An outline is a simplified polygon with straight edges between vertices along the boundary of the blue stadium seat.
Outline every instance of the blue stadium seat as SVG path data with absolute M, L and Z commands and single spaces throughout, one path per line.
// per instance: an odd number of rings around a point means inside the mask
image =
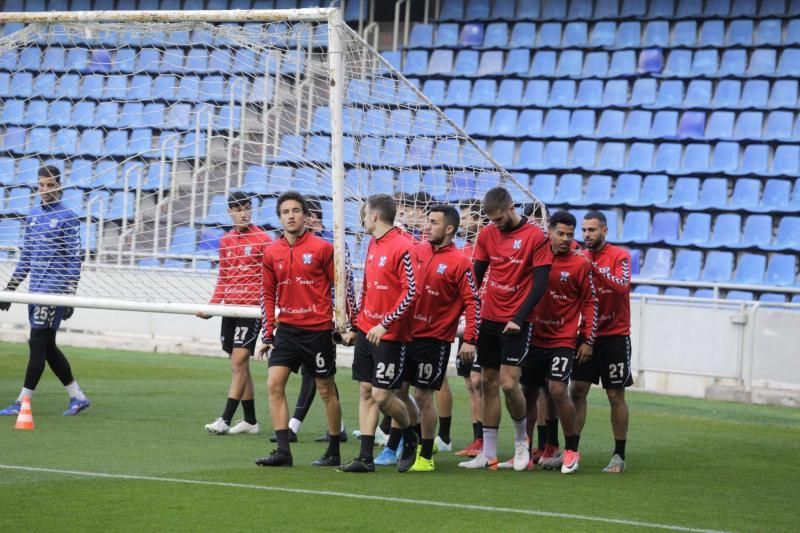
M 730 80 L 722 79 L 717 85 L 712 102 L 712 107 L 723 108 L 738 108 L 741 96 L 741 82 L 737 80 Z
M 417 22 L 412 26 L 409 37 L 408 46 L 411 48 L 429 48 L 433 46 L 433 42 L 434 24 L 426 24 Z
M 681 145 L 672 143 L 663 143 L 658 146 L 655 155 L 654 162 L 652 168 L 660 171 L 664 171 L 669 173 L 676 174 L 681 172 L 681 155 L 682 149 Z M 691 160 L 687 163 L 691 164 Z
M 649 136 L 652 138 L 663 139 L 675 139 L 678 135 L 678 113 L 675 111 L 657 111 L 654 116 Z
M 796 77 L 800 76 L 800 66 L 796 63 L 800 62 L 800 49 L 796 48 L 787 48 L 782 52 L 779 64 L 776 72 L 778 76 L 785 77 Z
M 625 129 L 625 114 L 623 111 L 609 110 L 604 110 L 600 116 L 597 126 L 597 136 L 603 138 L 622 138 L 626 136 Z M 590 111 L 583 111 L 583 116 L 579 115 L 580 120 L 584 127 L 594 129 L 594 113 Z M 592 136 L 592 131 L 584 134 L 584 136 Z M 591 115 L 591 123 L 587 120 Z
M 488 136 L 490 133 L 492 113 L 490 109 L 484 108 L 474 108 L 468 112 L 465 130 L 468 135 L 479 136 Z
M 729 76 L 746 76 L 747 52 L 744 50 L 728 49 L 723 52 L 718 73 L 718 75 L 722 77 Z
M 763 108 L 767 106 L 769 93 L 769 83 L 765 80 L 749 80 L 744 84 L 739 104 L 739 106 L 743 108 Z
M 575 99 L 575 103 L 578 107 L 587 108 L 594 108 L 603 107 L 603 82 L 600 80 L 593 80 L 583 80 L 579 83 L 577 93 Z
M 568 136 L 573 137 L 595 137 L 595 111 L 583 109 L 578 109 L 573 111 L 569 119 Z M 592 163 L 594 163 L 594 158 L 592 158 Z M 620 112 L 619 113 L 624 115 L 624 113 Z
M 508 24 L 504 22 L 495 22 L 487 25 L 483 37 L 482 42 L 477 45 L 487 48 L 504 48 L 508 46 L 509 38 L 509 33 Z
M 531 68 L 528 75 L 531 77 L 551 77 L 555 75 L 556 67 L 556 52 L 552 51 L 540 50 L 535 53 L 531 64 Z
M 445 105 L 464 106 L 468 106 L 470 101 L 470 95 L 472 88 L 471 82 L 469 80 L 456 79 L 449 81 L 447 93 L 445 99 Z
M 738 169 L 734 168 L 724 169 L 732 173 L 745 174 L 767 174 L 769 167 L 770 149 L 768 145 L 757 145 L 753 144 L 745 147 L 741 164 Z
M 127 219 L 129 222 L 134 220 L 134 214 L 136 210 L 135 196 L 135 192 L 117 192 L 112 197 L 105 215 L 105 220 L 118 220 Z
M 698 203 L 690 208 L 705 210 L 711 208 L 715 208 L 720 209 L 725 207 L 728 201 L 728 183 L 726 178 L 708 178 L 703 181 Z
M 719 58 L 718 51 L 713 49 L 702 49 L 700 50 L 696 50 L 692 59 L 691 68 L 688 74 L 690 76 L 698 76 L 713 77 L 718 74 L 719 66 Z
M 641 277 L 647 279 L 667 279 L 670 274 L 672 263 L 672 251 L 669 249 L 653 248 L 649 248 L 646 253 L 644 263 L 640 272 Z
M 628 21 L 619 23 L 616 39 L 616 47 L 621 48 L 635 48 L 641 46 L 641 38 L 642 34 L 641 23 L 637 21 Z
M 500 19 L 513 20 L 515 16 L 515 2 L 494 2 L 491 13 L 489 18 L 494 19 Z
M 602 105 L 603 107 L 610 106 L 620 106 L 627 105 L 628 97 L 628 84 L 626 80 L 610 80 L 605 83 L 605 86 L 603 92 Z
M 683 107 L 711 107 L 711 98 L 712 86 L 710 80 L 691 80 L 684 96 Z
M 565 50 L 560 53 L 556 75 L 559 77 L 576 77 L 581 75 L 583 68 L 583 52 L 580 50 Z
M 593 47 L 612 47 L 615 43 L 617 29 L 616 22 L 610 21 L 598 21 L 593 26 L 591 34 L 589 46 Z
M 513 49 L 508 52 L 504 68 L 502 68 L 502 74 L 513 76 L 522 76 L 526 75 L 530 68 L 530 52 L 526 49 Z M 481 62 L 481 69 L 478 74 L 485 75 L 492 75 L 500 73 L 496 69 L 496 65 L 487 65 L 484 70 L 484 58 L 487 58 L 487 64 L 489 62 L 485 52 Z M 502 64 L 502 52 L 498 52 L 500 60 Z M 493 56 L 492 60 L 496 62 L 497 58 Z
M 670 26 L 668 21 L 649 21 L 645 27 L 643 41 L 643 46 L 648 47 L 669 47 Z
M 593 5 L 592 6 L 593 2 L 589 2 L 577 0 L 573 0 L 569 5 L 569 9 L 567 17 L 569 19 L 576 19 L 591 18 Z
M 670 51 L 666 61 L 662 74 L 668 77 L 688 77 L 693 75 L 692 68 L 692 52 L 689 50 L 684 50 L 676 49 Z
M 770 246 L 772 239 L 772 220 L 770 216 L 766 215 L 750 215 L 745 222 L 743 233 L 740 241 L 738 245 L 731 245 L 731 247 L 740 248 L 764 248 Z
M 650 285 L 636 285 L 633 291 L 636 294 L 643 295 L 641 294 L 648 295 L 660 295 L 660 289 L 658 286 Z
M 490 136 L 501 137 L 516 137 L 520 135 L 518 133 L 517 122 L 518 115 L 516 109 L 499 109 L 494 114 L 491 125 Z M 513 155 L 513 146 L 511 152 Z
M 569 151 L 569 143 L 560 141 L 551 141 L 546 144 L 543 154 L 542 159 L 545 168 L 567 168 L 567 164 Z
M 716 111 L 710 114 L 707 127 L 706 138 L 711 139 L 729 139 L 733 137 L 733 131 L 735 116 L 734 112 L 724 111 Z
M 762 284 L 764 280 L 766 263 L 766 259 L 765 255 L 746 253 L 739 258 L 733 280 L 734 283 L 743 284 Z
M 451 183 L 446 196 L 446 201 L 451 202 L 460 202 L 471 199 L 476 197 L 476 186 L 475 175 L 470 172 L 458 172 L 453 174 Z
M 706 213 L 690 213 L 686 218 L 680 238 L 666 241 L 669 245 L 677 246 L 696 245 L 704 243 L 710 240 L 711 215 Z
M 495 80 L 485 79 L 478 79 L 473 85 L 469 105 L 472 106 L 494 106 L 496 99 L 497 86 Z
M 692 47 L 696 45 L 697 41 L 697 22 L 693 20 L 689 20 L 687 21 L 679 21 L 674 24 L 672 32 L 672 38 L 670 44 L 673 47 L 683 46 Z
M 464 16 L 464 20 L 480 20 L 487 19 L 490 14 L 490 4 L 489 0 L 468 0 Z
M 628 211 L 625 216 L 624 221 L 622 234 L 619 240 L 621 244 L 640 243 L 649 241 L 650 225 L 650 213 L 646 211 Z
M 510 74 L 514 71 L 509 72 L 503 71 L 503 52 L 493 50 L 489 50 L 481 53 L 480 62 L 478 65 L 478 76 L 495 76 L 502 73 L 505 74 Z M 522 52 L 527 54 L 527 50 L 523 50 Z
M 745 111 L 738 114 L 738 117 L 734 131 L 734 138 L 739 139 L 760 139 L 761 137 L 763 118 L 763 113 L 750 111 Z
M 527 83 L 523 97 L 523 106 L 530 107 L 546 107 L 547 105 L 550 89 L 550 85 L 548 81 L 544 80 L 532 80 Z
M 786 216 L 780 219 L 774 244 L 769 246 L 762 246 L 762 249 L 773 250 L 777 251 L 786 250 L 800 251 L 800 217 L 794 216 Z
M 563 204 L 576 205 L 580 203 L 583 195 L 583 177 L 579 174 L 563 174 L 559 182 L 558 192 L 554 203 L 559 204 Z
M 408 50 L 405 55 L 405 59 L 403 69 L 403 75 L 410 76 L 444 74 L 449 74 L 452 69 L 452 64 L 453 52 L 450 50 L 436 50 L 431 54 L 430 65 L 428 62 L 428 52 L 424 50 Z
M 644 74 L 660 74 L 664 68 L 664 58 L 663 51 L 659 48 L 649 48 L 640 51 L 637 67 L 637 72 Z M 612 74 L 621 74 L 623 73 L 615 71 L 612 66 Z M 617 57 L 617 53 L 615 53 L 613 57 Z
M 712 236 L 708 243 L 698 243 L 699 246 L 708 248 L 729 247 L 735 246 L 739 243 L 741 235 L 741 218 L 739 214 L 724 213 L 719 215 L 716 219 Z
M 706 116 L 704 112 L 688 111 L 682 114 L 678 127 L 678 136 L 681 138 L 702 138 L 705 134 L 705 120 Z
M 610 63 L 609 72 L 609 76 L 614 77 L 631 76 L 637 74 L 637 61 L 635 52 L 631 50 L 613 51 Z
M 544 121 L 542 135 L 548 137 L 567 137 L 569 130 L 569 121 L 570 113 L 568 110 L 560 109 L 553 109 L 548 111 Z
M 770 285 L 787 286 L 795 285 L 796 281 L 796 255 L 774 254 L 769 261 L 767 269 L 765 282 Z
M 546 204 L 554 202 L 556 195 L 556 176 L 553 174 L 536 174 L 533 178 L 531 186 L 531 190 L 538 199 Z
M 537 47 L 539 48 L 556 47 L 560 47 L 561 43 L 561 24 L 557 22 L 548 22 L 540 25 L 538 34 Z
M 753 293 L 748 291 L 729 290 L 726 295 L 726 299 L 730 300 L 741 301 L 753 301 L 754 297 Z
M 751 211 L 757 207 L 761 196 L 761 181 L 757 179 L 745 178 L 740 178 L 735 181 L 734 188 L 729 202 L 728 207 L 732 209 L 739 209 Z
M 763 302 L 767 302 L 767 307 L 772 306 L 769 304 L 782 304 L 787 302 L 787 296 L 789 295 L 774 293 L 764 293 L 759 296 L 759 301 Z
M 196 234 L 195 229 L 189 226 L 178 226 L 174 228 L 173 233 L 168 251 L 169 254 L 174 255 L 184 255 L 193 254 L 196 249 Z
M 729 282 L 732 277 L 734 257 L 732 253 L 719 251 L 709 251 L 706 257 L 705 266 L 701 278 L 702 281 L 711 282 Z
M 603 147 L 599 166 L 597 163 L 597 141 L 580 140 L 574 144 L 571 157 L 570 167 L 582 169 L 609 168 L 617 167 L 620 163 L 621 159 L 621 154 L 617 154 L 610 148 L 612 143 L 608 143 Z
M 679 250 L 676 256 L 674 266 L 670 278 L 671 279 L 682 281 L 697 281 L 700 277 L 703 254 L 702 252 L 690 250 Z
M 796 176 L 800 171 L 800 146 L 792 145 L 780 145 L 775 149 L 772 161 L 772 168 L 770 174 L 775 175 L 781 175 Z
M 512 48 L 534 48 L 536 45 L 536 39 L 537 33 L 535 24 L 530 22 L 517 22 L 514 26 L 512 30 L 508 45 Z
M 538 141 L 523 141 L 520 146 L 515 167 L 516 169 L 527 170 L 537 170 L 543 168 L 542 159 L 543 149 L 544 147 L 542 142 Z
M 773 111 L 768 114 L 762 137 L 765 140 L 771 140 L 792 139 L 793 113 L 788 111 Z
M 720 142 L 715 146 L 713 157 L 710 166 L 705 168 L 698 168 L 698 171 L 726 172 L 731 173 L 735 172 L 739 167 L 739 147 L 738 143 Z
M 578 205 L 596 206 L 597 205 L 609 205 L 611 197 L 611 186 L 612 180 L 610 176 L 604 175 L 592 174 L 588 179 L 584 196 Z
M 548 106 L 559 107 L 573 107 L 576 89 L 576 82 L 572 80 L 557 80 L 552 83 L 552 88 L 548 102 Z
M 563 32 L 563 46 L 566 48 L 583 48 L 587 46 L 588 42 L 588 28 L 586 22 L 570 22 L 565 25 Z
M 776 60 L 776 51 L 773 49 L 756 49 L 752 51 L 749 64 L 747 71 L 747 74 L 751 76 L 756 76 L 771 75 L 775 72 Z
M 478 74 L 479 52 L 472 50 L 460 50 L 457 55 L 453 67 L 452 74 L 460 76 L 474 76 Z

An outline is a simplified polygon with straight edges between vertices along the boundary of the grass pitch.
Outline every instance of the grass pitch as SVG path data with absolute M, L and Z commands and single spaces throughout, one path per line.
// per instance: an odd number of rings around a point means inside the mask
M 68 398 L 57 380 L 48 369 L 33 400 L 35 431 L 15 431 L 13 417 L 0 419 L 0 531 L 72 531 L 105 530 L 191 531 L 204 530 L 352 531 L 357 528 L 390 531 L 417 529 L 435 531 L 499 530 L 620 531 L 673 528 L 680 530 L 796 531 L 800 490 L 800 411 L 788 408 L 756 406 L 630 393 L 631 424 L 626 472 L 618 477 L 601 474 L 613 447 L 606 400 L 598 389 L 591 394 L 588 421 L 581 440 L 581 471 L 575 476 L 539 471 L 521 473 L 464 471 L 456 467 L 459 458 L 447 453 L 436 455 L 436 474 L 400 474 L 388 467 L 372 475 L 351 475 L 308 466 L 324 449 L 312 439 L 324 431 L 323 413 L 318 398 L 293 449 L 294 469 L 258 469 L 252 461 L 273 449 L 264 382 L 266 366 L 254 362 L 261 436 L 210 436 L 202 428 L 223 410 L 229 375 L 226 359 L 66 348 L 76 376 L 94 405 L 77 417 L 62 417 Z M 0 343 L 0 402 L 4 405 L 17 397 L 27 362 L 27 345 Z M 466 398 L 460 378 L 451 378 L 455 407 L 452 435 L 456 446 L 464 446 L 472 437 Z M 346 368 L 337 375 L 348 432 L 357 425 L 357 388 Z M 506 414 L 499 437 L 501 460 L 512 455 L 512 435 Z M 342 448 L 343 461 L 358 455 L 358 444 L 352 437 Z M 299 379 L 291 378 L 288 401 L 293 405 Z

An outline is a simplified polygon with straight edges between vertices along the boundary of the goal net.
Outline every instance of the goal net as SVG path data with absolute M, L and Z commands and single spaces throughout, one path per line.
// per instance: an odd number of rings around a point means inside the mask
M 0 300 L 185 313 L 201 310 L 226 315 L 258 315 L 256 308 L 206 307 L 217 277 L 219 239 L 232 226 L 225 198 L 234 190 L 246 191 L 252 198 L 252 222 L 271 233 L 279 230 L 275 198 L 285 190 L 296 190 L 319 201 L 324 225 L 334 238 L 337 252 L 337 302 L 344 301 L 344 247 L 349 251 L 357 283 L 367 241 L 358 214 L 365 197 L 379 192 L 394 195 L 401 206 L 399 219 L 413 231 L 420 230 L 426 208 L 438 202 L 464 206 L 498 184 L 508 188 L 517 202 L 539 204 L 528 189 L 527 176 L 510 175 L 489 154 L 495 149 L 514 150 L 513 142 L 501 147 L 470 139 L 461 128 L 464 110 L 442 112 L 340 19 L 338 11 L 329 9 L 281 11 L 193 12 L 170 13 L 117 12 L 96 21 L 91 13 L 0 15 L 5 24 L 0 42 L 0 289 L 4 288 L 23 254 L 26 219 L 41 206 L 36 177 L 43 164 L 57 168 L 61 176 L 60 203 L 79 227 L 80 281 L 75 295 L 45 293 L 25 282 L 13 294 L 1 293 Z M 35 247 L 51 262 L 52 276 L 64 275 L 58 264 L 60 255 L 46 255 L 63 238 L 55 232 Z M 459 241 L 470 241 L 475 236 L 462 234 Z

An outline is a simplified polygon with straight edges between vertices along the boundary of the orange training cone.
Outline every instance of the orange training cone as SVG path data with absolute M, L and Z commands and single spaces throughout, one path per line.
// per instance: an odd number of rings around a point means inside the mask
M 30 399 L 28 396 L 23 396 L 21 408 L 16 422 L 15 429 L 29 430 L 33 430 L 35 426 L 33 420 Z

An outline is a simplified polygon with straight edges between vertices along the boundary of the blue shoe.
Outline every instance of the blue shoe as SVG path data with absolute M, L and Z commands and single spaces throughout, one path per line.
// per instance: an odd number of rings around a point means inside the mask
M 379 455 L 374 461 L 374 465 L 385 466 L 396 465 L 397 463 L 396 451 L 389 448 L 384 448 Z
M 401 436 L 396 452 L 395 450 L 395 452 L 396 460 L 400 461 L 399 460 L 403 452 L 404 440 Z
M 13 403 L 1 411 L 0 412 L 0 416 L 17 416 L 21 408 L 21 403 L 17 401 Z
M 65 416 L 73 416 L 90 407 L 91 404 L 88 398 L 82 400 L 75 398 L 71 398 L 69 404 L 68 409 L 62 414 Z

